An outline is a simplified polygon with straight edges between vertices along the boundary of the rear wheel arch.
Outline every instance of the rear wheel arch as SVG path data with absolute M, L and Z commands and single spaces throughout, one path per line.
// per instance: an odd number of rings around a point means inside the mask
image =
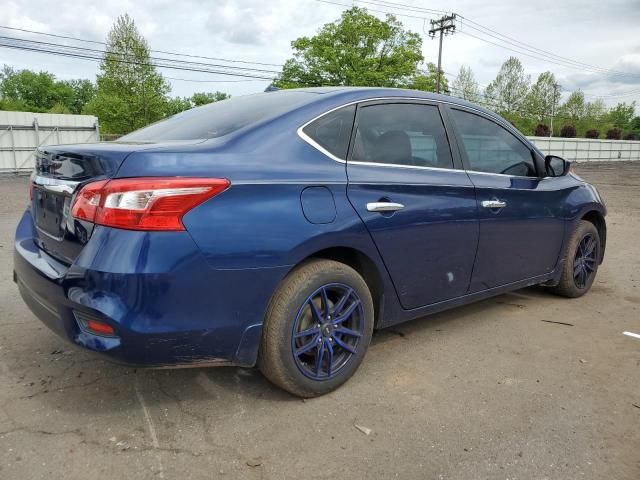
M 293 270 L 313 259 L 324 259 L 333 260 L 349 266 L 359 273 L 365 281 L 370 290 L 374 305 L 374 327 L 378 327 L 383 317 L 384 307 L 384 286 L 383 279 L 378 268 L 373 260 L 367 255 L 358 249 L 351 247 L 330 247 L 310 254 L 297 263 Z

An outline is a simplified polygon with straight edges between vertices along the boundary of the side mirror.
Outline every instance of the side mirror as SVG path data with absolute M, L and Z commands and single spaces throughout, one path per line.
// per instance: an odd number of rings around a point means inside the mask
M 547 177 L 557 177 L 564 176 L 568 174 L 570 170 L 571 164 L 570 162 L 560 157 L 552 155 L 545 156 L 545 169 Z

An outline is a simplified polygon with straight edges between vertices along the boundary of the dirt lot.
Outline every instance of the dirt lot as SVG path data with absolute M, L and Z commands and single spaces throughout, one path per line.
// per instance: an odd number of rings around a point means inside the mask
M 172 479 L 253 478 L 558 479 L 640 479 L 640 340 L 621 335 L 623 331 L 640 331 L 640 164 L 578 166 L 579 173 L 596 184 L 609 206 L 607 256 L 590 294 L 579 300 L 565 300 L 533 287 L 377 333 L 362 368 L 346 386 L 325 397 L 303 402 L 271 386 L 257 371 L 231 368 L 150 371 L 115 366 L 67 345 L 39 323 L 22 302 L 11 277 L 13 229 L 27 201 L 26 178 L 0 178 L 0 444 L 0 479 Z M 354 423 L 372 429 L 368 436 L 354 427 Z M 543 320 L 563 321 L 573 326 L 549 323 Z

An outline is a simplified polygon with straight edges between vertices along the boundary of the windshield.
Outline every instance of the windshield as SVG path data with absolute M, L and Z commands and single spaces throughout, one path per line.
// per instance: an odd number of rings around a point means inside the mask
M 117 142 L 151 142 L 210 139 L 226 135 L 246 126 L 268 118 L 277 116 L 310 101 L 313 95 L 308 92 L 294 91 L 281 91 L 264 93 L 235 97 L 188 110 L 133 132 L 120 138 Z

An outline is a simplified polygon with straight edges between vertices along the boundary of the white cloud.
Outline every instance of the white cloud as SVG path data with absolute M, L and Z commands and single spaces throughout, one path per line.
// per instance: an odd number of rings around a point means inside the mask
M 132 15 L 153 49 L 216 57 L 282 64 L 291 55 L 290 42 L 301 35 L 312 35 L 326 23 L 338 18 L 344 8 L 311 0 L 218 0 L 214 2 L 203 0 L 85 0 L 81 3 L 71 0 L 36 0 L 24 1 L 6 0 L 0 12 L 0 24 L 103 41 L 117 15 L 127 12 Z M 632 73 L 640 73 L 640 39 L 637 33 L 640 20 L 640 5 L 637 0 L 580 0 L 523 2 L 458 0 L 428 6 L 455 11 L 488 27 L 527 43 L 582 62 Z M 502 62 L 511 55 L 519 56 L 533 80 L 544 70 L 554 71 L 565 88 L 582 88 L 587 94 L 612 95 L 640 88 L 640 77 L 596 75 L 517 54 L 459 33 L 444 39 L 443 69 L 454 74 L 462 64 L 471 66 L 479 82 L 486 85 L 494 78 Z M 49 70 L 61 78 L 94 77 L 97 63 L 5 49 L 0 49 L 0 63 L 8 63 L 16 67 Z M 235 95 L 263 90 L 269 82 L 191 83 L 172 80 L 174 95 L 190 95 L 193 91 L 224 90 Z M 225 78 L 199 73 L 164 70 L 164 74 L 170 77 L 204 80 Z M 423 53 L 427 61 L 437 61 L 437 43 L 424 35 Z M 407 28 L 423 34 L 423 20 L 398 16 Z M 607 98 L 607 103 L 640 98 L 640 97 Z M 0 35 L 25 37 L 15 32 L 0 30 Z M 405 0 L 401 3 L 425 6 L 417 0 Z M 350 5 L 350 0 L 335 0 Z M 478 33 L 470 28 L 467 33 Z

